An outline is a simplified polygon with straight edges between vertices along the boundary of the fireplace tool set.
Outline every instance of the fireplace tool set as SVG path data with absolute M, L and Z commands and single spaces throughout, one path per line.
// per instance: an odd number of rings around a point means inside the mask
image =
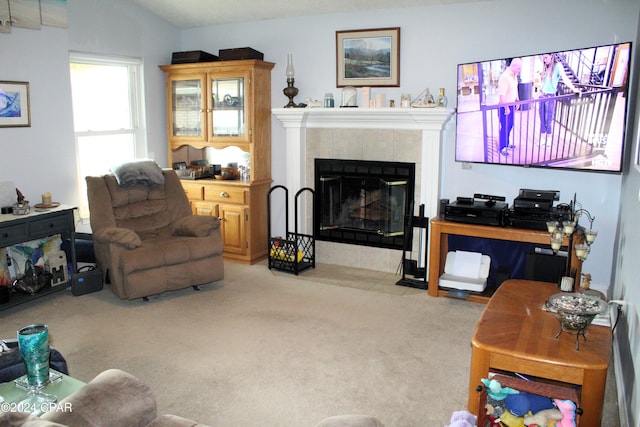
M 412 215 L 408 215 L 405 221 L 406 226 L 405 228 L 401 267 L 402 271 L 402 278 L 395 285 L 417 288 L 427 290 L 428 284 L 426 271 L 427 259 L 427 251 L 423 249 L 422 243 L 427 241 L 427 235 L 429 223 L 429 218 L 424 216 L 425 208 L 424 204 L 419 205 L 419 216 L 414 216 L 413 213 L 414 204 L 411 202 L 409 211 Z M 417 261 L 407 257 L 407 252 L 411 251 L 413 235 L 416 228 L 419 230 L 418 235 L 418 257 L 424 252 L 424 262 L 422 267 L 419 266 Z M 414 277 L 408 277 L 409 275 Z
M 302 195 L 307 192 L 311 194 L 311 212 L 315 212 L 314 205 L 314 190 L 307 187 L 301 189 L 295 194 L 294 203 L 294 232 L 289 232 L 289 205 L 288 207 L 289 194 L 288 190 L 285 186 L 277 185 L 271 188 L 267 195 L 268 225 L 268 268 L 280 270 L 296 274 L 310 267 L 315 268 L 315 240 L 313 235 L 300 233 L 298 229 L 298 216 L 299 200 Z M 272 197 L 276 191 L 283 192 L 285 207 L 285 223 L 286 237 L 278 236 L 272 237 L 271 229 Z

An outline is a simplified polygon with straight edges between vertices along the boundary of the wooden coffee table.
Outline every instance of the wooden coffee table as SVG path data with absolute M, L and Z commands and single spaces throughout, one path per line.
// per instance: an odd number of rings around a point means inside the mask
M 479 397 L 476 387 L 481 384 L 481 378 L 487 378 L 489 372 L 504 371 L 582 386 L 580 406 L 584 411 L 580 421 L 581 427 L 600 427 L 607 372 L 612 350 L 612 334 L 608 327 L 590 325 L 586 334 L 586 341 L 581 341 L 580 349 L 576 350 L 576 336 L 563 332 L 558 338 L 554 338 L 560 329 L 559 321 L 554 315 L 541 309 L 547 298 L 559 291 L 557 284 L 522 280 L 508 280 L 503 283 L 488 302 L 476 327 L 472 340 L 472 352 L 468 404 L 469 411 L 478 415 Z

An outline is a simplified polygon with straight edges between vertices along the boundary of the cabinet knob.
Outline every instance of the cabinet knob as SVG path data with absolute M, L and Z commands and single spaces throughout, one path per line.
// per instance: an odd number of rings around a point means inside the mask
M 227 192 L 223 191 L 221 192 L 220 193 L 220 197 L 229 198 L 229 194 Z

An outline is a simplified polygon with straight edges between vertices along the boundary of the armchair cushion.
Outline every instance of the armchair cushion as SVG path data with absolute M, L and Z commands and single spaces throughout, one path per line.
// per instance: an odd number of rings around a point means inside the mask
M 142 242 L 139 236 L 135 231 L 128 229 L 117 227 L 109 227 L 102 229 L 95 232 L 94 237 L 95 241 L 102 243 L 110 243 L 122 245 L 128 249 L 134 249 L 141 246 Z
M 200 216 L 192 216 L 183 217 L 174 223 L 174 235 L 189 237 L 205 237 L 211 234 L 211 232 L 220 227 L 220 220 L 214 217 Z

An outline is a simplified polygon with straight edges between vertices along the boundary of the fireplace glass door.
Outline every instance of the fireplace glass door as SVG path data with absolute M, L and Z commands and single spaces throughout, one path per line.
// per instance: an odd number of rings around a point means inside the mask
M 316 239 L 373 246 L 397 248 L 402 246 L 406 217 L 410 203 L 413 199 L 414 183 L 414 169 L 412 164 L 316 159 Z
M 326 230 L 339 228 L 370 231 L 385 236 L 396 236 L 404 233 L 404 208 L 406 204 L 408 183 L 406 180 L 388 180 L 380 178 L 356 178 L 336 176 L 322 176 L 320 180 L 321 184 L 321 191 L 326 197 L 322 206 L 322 214 L 320 222 L 320 230 Z

